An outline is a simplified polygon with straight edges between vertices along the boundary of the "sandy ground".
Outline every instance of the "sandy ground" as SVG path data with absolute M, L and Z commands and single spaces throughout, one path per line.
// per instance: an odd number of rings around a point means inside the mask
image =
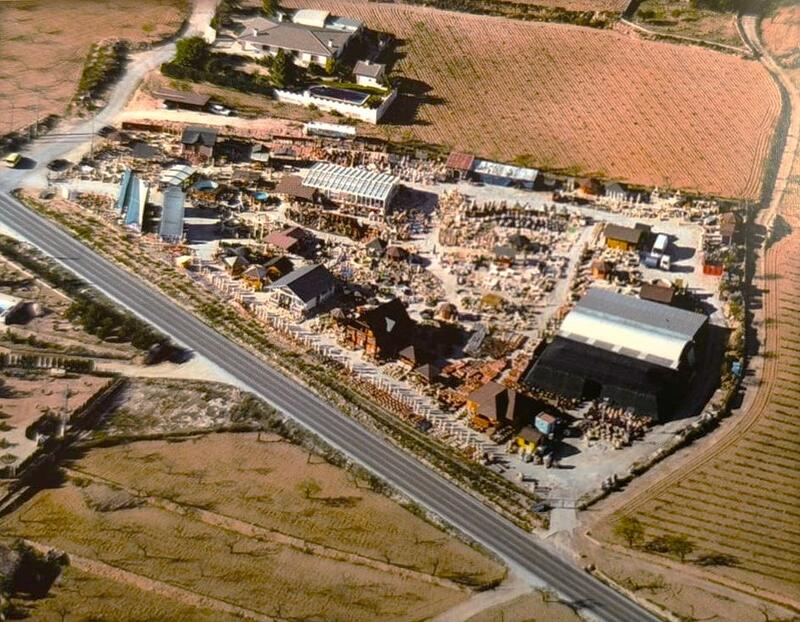
M 0 40 L 0 119 L 0 133 L 8 132 L 31 123 L 50 114 L 61 114 L 73 95 L 91 44 L 105 39 L 118 38 L 137 44 L 159 41 L 176 30 L 187 12 L 188 0 L 116 0 L 112 3 L 101 0 L 73 0 L 57 3 L 36 0 L 32 2 L 9 2 L 0 4 L 0 19 L 3 25 L 3 36 Z
M 8 460 L 8 464 L 19 464 L 36 450 L 38 443 L 26 437 L 25 432 L 27 427 L 48 411 L 58 413 L 63 411 L 72 412 L 108 383 L 109 379 L 90 376 L 79 376 L 75 378 L 53 378 L 43 372 L 36 377 L 28 379 L 15 378 L 6 376 L 2 380 L 5 396 L 0 398 L 0 411 L 9 417 L 0 421 L 12 427 L 7 431 L 0 431 L 0 439 L 4 439 L 12 445 L 5 449 L 0 449 L 0 453 L 16 457 L 15 461 Z

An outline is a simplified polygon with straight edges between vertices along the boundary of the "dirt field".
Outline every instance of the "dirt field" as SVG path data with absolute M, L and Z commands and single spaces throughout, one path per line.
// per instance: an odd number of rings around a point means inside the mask
M 373 492 L 361 481 L 357 486 L 348 474 L 286 442 L 258 442 L 254 434 L 208 436 L 179 443 L 141 442 L 123 447 L 94 449 L 76 468 L 111 481 L 120 486 L 187 505 L 200 507 L 270 530 L 412 569 L 461 582 L 483 584 L 497 579 L 503 572 L 498 566 L 435 529 L 381 495 Z M 311 478 L 322 488 L 309 499 L 301 492 L 301 483 Z
M 564 605 L 550 601 L 545 593 L 533 593 L 515 599 L 507 603 L 495 606 L 469 618 L 467 622 L 578 622 L 582 619 L 569 608 Z
M 687 2 L 681 0 L 644 0 L 639 6 L 632 20 L 653 31 L 690 37 L 743 48 L 743 43 L 737 31 L 735 12 L 722 12 L 692 8 Z
M 80 620 L 101 620 L 105 622 L 151 621 L 182 622 L 189 620 L 200 622 L 231 622 L 243 620 L 240 616 L 224 613 L 206 608 L 195 607 L 140 589 L 128 584 L 97 576 L 78 569 L 74 565 L 66 568 L 62 576 L 47 598 L 37 601 L 13 600 L 15 605 L 29 611 L 29 618 L 45 622 L 68 622 Z
M 175 32 L 188 12 L 189 0 L 71 0 L 67 2 L 49 2 L 42 0 L 0 2 L 0 120 L 0 135 L 34 122 L 38 114 L 41 119 L 49 114 L 61 114 L 73 95 L 91 44 L 112 38 L 124 39 L 136 44 L 157 41 Z
M 800 67 L 800 6 L 792 0 L 778 0 L 775 7 L 762 19 L 761 26 L 762 38 L 773 56 L 785 67 Z
M 797 417 L 800 388 L 800 264 L 795 251 L 800 243 L 800 154 L 797 154 L 775 227 L 775 240 L 766 255 L 766 267 L 758 272 L 757 281 L 763 288 L 766 340 L 761 382 L 753 401 L 734 428 L 707 449 L 693 455 L 664 478 L 622 504 L 620 509 L 592 529 L 593 536 L 610 543 L 621 553 L 620 541 L 611 534 L 614 522 L 623 514 L 637 517 L 646 525 L 648 538 L 662 534 L 686 535 L 697 546 L 684 564 L 669 563 L 684 578 L 673 576 L 675 592 L 669 599 L 673 611 L 686 611 L 688 595 L 677 588 L 698 581 L 705 590 L 715 589 L 715 584 L 728 586 L 746 595 L 753 595 L 800 610 L 800 495 L 798 491 L 798 471 L 800 467 L 800 424 Z M 631 557 L 652 565 L 655 556 L 638 552 L 630 552 L 614 565 L 631 567 Z M 608 568 L 611 556 L 606 548 L 596 559 L 601 567 Z M 697 616 L 715 613 L 701 601 L 695 602 Z M 715 565 L 700 565 L 710 555 L 721 561 Z M 765 619 L 754 614 L 740 619 Z
M 70 470 L 72 481 L 61 488 L 43 491 L 16 513 L 1 521 L 4 536 L 20 537 L 68 551 L 76 567 L 132 587 L 171 596 L 186 605 L 210 607 L 225 612 L 224 603 L 241 609 L 252 619 L 267 616 L 298 619 L 318 617 L 328 620 L 417 620 L 447 609 L 470 596 L 463 584 L 498 579 L 504 574 L 500 567 L 464 545 L 447 536 L 379 494 L 355 486 L 340 469 L 309 459 L 303 450 L 275 438 L 259 443 L 254 435 L 214 435 L 180 443 L 142 442 L 122 447 L 94 450 Z M 322 488 L 307 498 L 297 484 L 312 476 Z M 123 485 L 114 487 L 102 481 L 104 474 Z
M 396 139 L 411 137 L 505 160 L 521 157 L 537 165 L 580 173 L 595 173 L 645 184 L 686 188 L 727 196 L 757 197 L 764 164 L 780 105 L 779 92 L 760 64 L 696 47 L 636 40 L 613 32 L 554 24 L 531 23 L 399 5 L 328 0 L 292 0 L 291 4 L 330 9 L 336 13 L 363 18 L 370 28 L 392 32 L 402 40 L 394 73 L 403 77 L 402 89 L 413 94 L 401 97 L 389 112 L 386 126 L 371 129 L 379 135 Z
M 129 380 L 108 411 L 106 422 L 102 429 L 96 432 L 96 437 L 123 436 L 127 437 L 169 433 L 194 430 L 210 430 L 231 424 L 231 407 L 242 399 L 243 392 L 228 385 L 180 380 L 157 379 L 147 380 Z

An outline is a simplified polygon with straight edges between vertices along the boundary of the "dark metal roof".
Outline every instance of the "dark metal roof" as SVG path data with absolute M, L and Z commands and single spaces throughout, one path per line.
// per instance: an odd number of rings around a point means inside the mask
M 270 285 L 270 289 L 287 288 L 304 302 L 309 302 L 319 295 L 331 290 L 335 285 L 335 279 L 325 266 L 318 264 L 313 264 L 298 269 L 282 277 Z
M 663 416 L 669 409 L 677 393 L 679 373 L 665 367 L 562 337 L 557 337 L 544 350 L 523 380 L 526 386 L 559 394 L 571 398 L 607 398 L 619 406 L 632 408 L 641 415 L 656 417 Z
M 154 96 L 165 101 L 194 106 L 203 107 L 207 104 L 210 98 L 208 95 L 179 91 L 164 88 L 152 91 Z
M 188 126 L 183 131 L 181 139 L 182 144 L 187 145 L 201 144 L 207 146 L 213 146 L 216 142 L 218 133 L 217 129 L 213 128 L 194 126 Z

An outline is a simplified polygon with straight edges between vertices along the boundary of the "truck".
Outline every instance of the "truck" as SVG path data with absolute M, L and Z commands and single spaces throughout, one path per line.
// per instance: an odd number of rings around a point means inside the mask
M 654 245 L 653 243 L 652 252 L 653 254 L 664 255 L 667 251 L 669 243 L 669 239 L 667 235 L 663 234 L 659 234 L 656 238 Z

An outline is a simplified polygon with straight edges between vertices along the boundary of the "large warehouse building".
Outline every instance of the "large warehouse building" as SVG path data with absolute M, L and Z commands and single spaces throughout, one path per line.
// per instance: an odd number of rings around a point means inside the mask
M 385 213 L 388 209 L 399 188 L 399 179 L 389 174 L 371 171 L 363 168 L 347 167 L 329 163 L 318 163 L 312 167 L 303 182 L 303 186 L 315 189 L 322 195 L 334 202 L 358 206 Z
M 705 315 L 599 289 L 591 289 L 566 317 L 555 340 L 547 346 L 524 379 L 526 386 L 578 399 L 608 399 L 620 406 L 632 408 L 640 414 L 660 419 L 668 415 L 694 374 L 698 350 L 705 342 L 709 319 Z

